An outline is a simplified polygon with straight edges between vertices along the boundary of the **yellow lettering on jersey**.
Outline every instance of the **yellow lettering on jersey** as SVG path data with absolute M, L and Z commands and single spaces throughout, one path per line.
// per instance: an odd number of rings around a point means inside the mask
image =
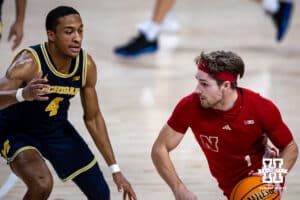
M 80 90 L 80 88 L 69 87 L 59 86 L 50 86 L 50 93 L 54 93 L 61 94 L 71 95 L 75 96 Z
M 8 153 L 10 149 L 10 146 L 8 138 L 4 143 L 3 147 L 2 154 L 4 157 L 5 158 L 6 158 Z
M 80 80 L 80 76 L 75 76 L 75 78 L 74 76 L 72 80 L 75 81 L 79 81 Z
M 54 116 L 58 113 L 59 105 L 60 102 L 63 101 L 64 98 L 60 97 L 57 97 L 53 99 L 48 105 L 45 110 L 46 112 L 50 112 L 49 115 L 50 117 Z

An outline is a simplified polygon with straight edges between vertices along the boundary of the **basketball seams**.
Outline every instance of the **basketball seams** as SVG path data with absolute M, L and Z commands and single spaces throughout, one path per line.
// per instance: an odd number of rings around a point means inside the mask
M 252 177 L 251 176 L 252 181 L 249 180 L 250 177 L 247 177 L 239 182 L 237 184 L 233 189 L 230 196 L 230 200 L 247 200 L 247 199 L 251 193 L 252 192 L 256 191 L 258 189 L 263 186 L 266 186 L 266 184 L 261 182 L 261 179 L 258 184 L 257 180 L 262 177 L 258 177 L 254 176 L 255 177 Z M 262 199 L 268 200 L 266 199 L 275 200 L 280 200 L 279 196 L 281 196 L 278 193 L 272 193 L 270 197 L 269 195 L 266 197 Z M 244 189 L 245 194 L 241 193 L 239 193 L 239 189 L 241 189 L 240 187 L 244 188 L 243 191 Z M 246 188 L 249 186 L 250 186 L 247 190 L 243 187 L 245 187 L 245 184 L 248 185 Z M 259 185 L 254 185 L 255 183 L 254 182 L 255 182 Z M 271 197 L 273 194 L 276 196 Z M 240 195 L 244 195 L 241 197 L 240 199 Z M 251 182 L 252 182 L 252 188 L 251 186 Z
M 242 196 L 241 200 L 244 200 L 245 197 L 247 197 L 247 195 L 257 188 L 263 185 L 265 185 L 265 183 L 262 183 L 253 187 L 246 193 Z

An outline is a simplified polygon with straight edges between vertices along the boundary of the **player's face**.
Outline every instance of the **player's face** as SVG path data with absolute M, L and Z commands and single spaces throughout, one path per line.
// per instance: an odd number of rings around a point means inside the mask
M 195 88 L 195 93 L 197 93 L 200 99 L 202 107 L 207 108 L 217 108 L 222 106 L 223 100 L 224 99 L 222 90 L 222 86 L 218 86 L 217 82 L 207 73 L 204 72 L 200 70 L 198 70 L 196 75 L 195 78 L 196 78 L 198 83 L 196 89 Z
M 75 14 L 71 14 L 73 15 L 69 15 L 59 18 L 58 20 L 59 22 L 57 26 L 56 25 L 56 30 L 53 37 L 55 45 L 58 51 L 66 56 L 75 57 L 79 54 L 83 37 L 83 26 L 80 15 Z

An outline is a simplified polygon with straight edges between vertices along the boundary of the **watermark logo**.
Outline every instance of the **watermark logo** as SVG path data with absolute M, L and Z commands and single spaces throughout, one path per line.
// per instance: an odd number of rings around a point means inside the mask
M 262 169 L 260 169 L 259 168 L 258 173 L 262 175 L 262 182 L 265 183 L 272 183 L 274 184 L 279 183 L 284 183 L 283 174 L 287 174 L 287 169 L 282 168 L 283 163 L 283 159 L 281 158 L 263 158 L 263 165 Z

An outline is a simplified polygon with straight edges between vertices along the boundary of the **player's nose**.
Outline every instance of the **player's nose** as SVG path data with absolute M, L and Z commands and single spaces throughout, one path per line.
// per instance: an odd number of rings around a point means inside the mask
M 194 91 L 196 94 L 201 94 L 202 92 L 202 90 L 200 84 L 197 84 L 197 85 Z

